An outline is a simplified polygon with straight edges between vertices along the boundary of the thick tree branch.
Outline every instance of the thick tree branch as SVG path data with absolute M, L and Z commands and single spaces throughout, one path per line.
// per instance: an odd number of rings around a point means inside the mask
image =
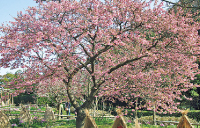
M 156 43 L 152 45 L 152 46 L 147 49 L 148 51 L 157 46 L 158 42 L 157 40 Z
M 87 56 L 92 57 L 90 55 L 85 48 L 83 44 L 80 44 L 80 45 L 83 49 Z
M 84 63 L 80 62 L 83 67 L 85 67 L 89 74 L 92 74 L 92 72 Z
M 78 71 L 92 62 L 101 54 L 105 52 L 111 48 L 113 46 L 107 45 L 105 47 L 97 52 L 97 54 L 96 54 L 92 57 L 88 59 L 85 63 L 80 65 L 73 70 L 69 75 L 67 80 L 67 82 L 64 78 L 63 81 L 67 86 L 67 90 L 68 96 L 70 100 L 70 101 L 75 108 L 77 109 L 79 107 L 76 101 L 71 89 L 72 79 L 74 76 Z
M 104 83 L 105 83 L 105 80 L 101 81 L 100 83 L 96 84 L 98 83 L 95 84 L 97 85 L 92 87 L 90 95 L 88 96 L 86 102 L 83 103 L 82 107 L 85 108 L 89 108 L 91 104 L 91 102 L 94 100 L 95 94 L 96 96 L 100 86 Z
M 76 109 L 79 107 L 78 102 L 77 104 L 76 99 L 73 94 L 71 88 L 72 81 L 72 77 L 69 77 L 67 82 L 64 78 L 63 81 L 66 85 L 67 83 L 67 93 L 71 103 L 75 108 Z
M 141 59 L 148 56 L 149 55 L 144 55 L 140 57 L 138 57 L 133 59 L 127 60 L 111 68 L 108 73 L 109 74 L 121 67 L 126 65 L 130 63 Z

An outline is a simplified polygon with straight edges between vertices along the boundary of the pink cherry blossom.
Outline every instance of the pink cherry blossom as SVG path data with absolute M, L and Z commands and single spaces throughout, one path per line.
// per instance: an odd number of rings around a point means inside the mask
M 146 104 L 139 104 L 137 109 L 144 108 L 151 110 L 156 105 L 156 111 L 161 112 L 172 112 L 176 110 L 178 104 L 177 100 L 181 100 L 182 92 L 197 86 L 190 83 L 190 79 L 195 79 L 195 75 L 199 73 L 198 64 L 195 63 L 199 54 L 199 37 L 197 33 L 198 28 L 200 28 L 199 23 L 195 22 L 190 14 L 186 14 L 182 17 L 183 10 L 178 8 L 176 14 L 173 10 L 169 12 L 162 9 L 162 4 L 155 6 L 153 10 L 149 8 L 150 3 L 130 0 L 116 0 L 112 1 L 90 0 L 73 1 L 63 0 L 61 3 L 55 2 L 40 3 L 40 7 L 29 7 L 25 13 L 19 12 L 14 22 L 0 27 L 0 31 L 2 34 L 0 38 L 1 59 L 0 63 L 1 67 L 15 69 L 20 68 L 24 68 L 24 72 L 8 86 L 16 89 L 14 95 L 35 90 L 38 94 L 45 95 L 51 92 L 58 94 L 63 92 L 80 115 L 83 109 L 88 108 L 95 98 L 104 96 L 108 100 L 114 101 L 117 99 L 120 101 L 125 101 L 130 107 L 134 107 L 133 98 L 141 98 Z M 77 128 L 84 121 L 79 115 L 77 118 Z M 76 102 L 79 98 L 84 104 Z

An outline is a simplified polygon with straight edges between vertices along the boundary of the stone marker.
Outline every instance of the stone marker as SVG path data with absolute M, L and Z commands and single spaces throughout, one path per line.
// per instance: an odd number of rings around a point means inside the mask
M 6 106 L 10 105 L 10 99 L 8 99 L 5 104 Z
M 47 105 L 46 108 L 45 114 L 44 115 L 44 119 L 47 120 L 54 120 L 55 118 L 54 112 L 53 112 L 52 108 Z
M 3 100 L 2 102 L 2 106 L 6 106 Z
M 27 122 L 31 120 L 32 118 L 30 114 L 30 111 L 26 109 L 26 106 L 25 108 L 22 104 L 21 106 L 20 117 L 20 121 L 25 122 Z

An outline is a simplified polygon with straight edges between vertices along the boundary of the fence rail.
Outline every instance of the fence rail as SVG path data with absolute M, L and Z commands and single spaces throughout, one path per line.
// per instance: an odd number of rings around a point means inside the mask
M 177 121 L 156 121 L 157 123 L 161 123 L 169 125 L 171 124 L 178 125 L 180 123 Z M 200 127 L 200 123 L 191 123 L 191 125 L 196 125 L 197 127 L 198 128 L 199 125 Z

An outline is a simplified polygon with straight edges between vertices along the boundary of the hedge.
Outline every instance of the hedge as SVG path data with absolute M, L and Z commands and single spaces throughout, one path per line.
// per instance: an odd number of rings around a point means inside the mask
M 36 99 L 34 97 L 36 96 L 33 94 L 21 94 L 15 97 L 14 98 L 14 102 L 17 106 L 21 103 L 25 104 L 30 103 L 35 103 Z
M 200 110 L 190 110 L 187 114 L 188 117 L 192 119 L 194 119 L 198 121 L 200 121 Z M 153 111 L 142 111 L 138 110 L 137 114 L 138 118 L 139 118 L 143 116 L 153 116 Z M 178 113 L 168 114 L 170 113 L 164 114 L 160 114 L 156 113 L 156 115 L 163 117 L 166 116 L 170 116 L 170 117 L 172 116 L 177 117 L 181 117 L 182 116 L 181 112 L 176 112 Z M 132 112 L 130 108 L 128 111 L 128 116 L 133 117 L 135 117 L 135 112 Z

